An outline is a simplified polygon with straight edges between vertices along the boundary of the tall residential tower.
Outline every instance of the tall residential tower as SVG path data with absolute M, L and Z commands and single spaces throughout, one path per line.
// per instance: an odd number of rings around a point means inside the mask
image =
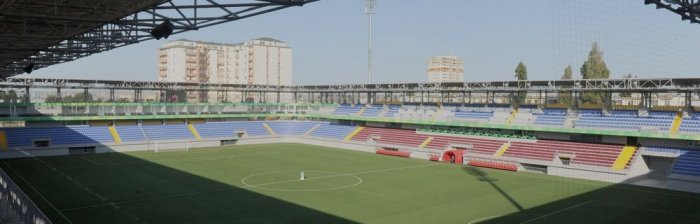
M 164 44 L 159 51 L 159 66 L 158 81 L 183 82 L 229 84 L 292 85 L 292 49 L 284 42 L 270 38 L 259 38 L 237 44 L 214 43 L 181 39 Z
M 462 59 L 455 56 L 436 56 L 431 58 L 428 62 L 428 82 L 463 82 L 464 69 L 463 64 L 464 64 Z

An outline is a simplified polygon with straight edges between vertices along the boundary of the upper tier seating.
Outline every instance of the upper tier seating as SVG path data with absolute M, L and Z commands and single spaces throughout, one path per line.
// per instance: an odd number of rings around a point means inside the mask
M 558 109 L 550 108 L 546 108 L 539 112 L 535 112 L 532 114 L 537 115 L 555 115 L 566 116 L 567 114 L 567 110 L 565 109 Z
M 236 132 L 246 132 L 248 136 L 252 137 L 269 135 L 269 134 L 262 124 L 264 122 L 252 121 L 240 121 L 236 122 L 211 122 L 199 124 L 194 125 L 196 129 L 202 138 L 214 138 L 231 137 L 235 137 Z
M 172 124 L 170 125 L 143 125 L 142 127 L 144 131 L 150 140 L 181 140 L 190 139 L 192 140 L 196 138 L 191 133 L 186 124 Z
M 320 122 L 306 121 L 275 121 L 273 122 L 266 122 L 273 130 L 277 135 L 302 135 L 304 134 Z
M 362 116 L 367 116 L 374 117 L 378 116 L 382 109 L 383 109 L 383 105 L 372 105 L 367 107 L 366 106 L 364 113 L 363 111 Z
M 630 117 L 634 118 L 639 116 L 638 112 L 633 110 L 614 110 L 610 115 L 610 116 L 615 117 Z M 650 113 L 650 114 L 651 115 L 653 112 Z
M 398 113 L 400 108 L 401 108 L 401 105 L 389 105 L 388 108 L 387 112 L 384 115 L 384 117 L 393 117 Z
M 433 115 L 437 109 L 435 106 L 429 105 L 418 106 L 416 105 L 404 105 L 398 112 L 398 114 L 394 117 L 398 117 L 402 119 L 419 119 L 417 120 L 431 119 Z
M 327 123 L 322 123 L 319 127 L 309 134 L 310 136 L 333 139 L 342 140 L 350 133 L 358 127 L 354 126 L 339 125 L 331 124 Z
M 535 120 L 533 124 L 542 125 L 548 125 L 561 126 L 565 123 L 566 117 L 567 116 L 553 115 L 538 115 Z
M 543 125 L 551 125 L 562 126 L 566 120 L 567 110 L 563 109 L 545 109 L 540 112 L 537 112 L 533 113 L 536 117 L 534 123 L 534 124 Z
M 660 130 L 668 130 L 673 121 L 673 117 L 669 117 L 667 113 L 657 113 L 652 116 L 650 111 L 651 117 L 638 117 L 636 111 L 615 111 L 609 116 L 604 116 L 597 111 L 591 110 L 581 110 L 579 119 L 576 123 L 577 127 L 608 128 L 615 128 L 639 130 L 643 128 L 656 128 Z
M 487 111 L 479 110 L 472 108 L 458 108 L 453 111 L 454 115 L 455 118 L 466 119 L 486 120 L 490 119 L 494 115 L 493 111 Z
M 676 112 L 664 111 L 653 111 L 649 112 L 650 117 L 655 118 L 667 119 L 671 119 L 675 118 L 677 114 Z
M 695 114 L 690 116 L 690 117 L 683 120 L 679 129 L 679 131 L 684 132 L 700 132 L 700 116 L 696 114 Z
M 333 113 L 333 114 L 338 115 L 357 115 L 357 113 L 364 107 L 361 105 L 357 105 L 353 106 L 348 104 L 343 104 L 339 105 Z
M 46 139 L 50 141 L 50 145 L 62 145 L 85 144 L 96 144 L 101 142 L 110 143 L 114 141 L 109 131 L 107 126 L 99 126 L 95 127 L 85 126 L 60 126 L 56 127 L 36 127 L 14 128 L 8 128 L 0 129 L 6 133 L 8 143 L 8 147 L 28 147 L 33 146 L 33 140 L 41 140 Z

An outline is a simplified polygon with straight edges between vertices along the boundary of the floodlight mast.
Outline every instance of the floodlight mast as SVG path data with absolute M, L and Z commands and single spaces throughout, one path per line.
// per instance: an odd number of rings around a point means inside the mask
M 366 0 L 365 4 L 366 8 L 365 7 L 365 12 L 368 16 L 369 21 L 368 25 L 368 84 L 372 84 L 372 15 L 375 14 L 374 8 L 375 8 L 377 0 Z

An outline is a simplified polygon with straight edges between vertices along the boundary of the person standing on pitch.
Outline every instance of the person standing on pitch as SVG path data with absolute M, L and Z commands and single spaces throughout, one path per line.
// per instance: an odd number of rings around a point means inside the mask
M 303 169 L 300 174 L 300 180 L 305 180 L 305 175 Z

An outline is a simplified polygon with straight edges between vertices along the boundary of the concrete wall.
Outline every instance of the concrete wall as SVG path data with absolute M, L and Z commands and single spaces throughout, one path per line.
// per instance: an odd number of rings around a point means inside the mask
M 569 134 L 557 133 L 536 133 L 536 135 L 538 138 L 539 139 L 548 139 L 565 140 L 570 140 L 570 136 Z
M 35 156 L 53 156 L 68 155 L 68 148 L 47 148 L 45 149 L 35 149 L 19 150 L 13 149 L 0 151 L 0 158 L 24 158 L 30 156 L 28 155 Z
M 598 171 L 585 170 L 581 169 L 562 167 L 556 166 L 549 166 L 547 173 L 549 175 L 559 176 L 573 178 L 593 180 L 615 183 L 623 183 L 627 179 L 627 175 L 618 173 Z
M 614 144 L 626 144 L 627 142 L 627 137 L 617 136 L 602 136 L 602 141 L 603 143 Z
M 366 121 L 365 126 L 370 127 L 384 127 L 387 125 L 384 123 L 379 123 L 371 122 L 367 122 Z
M 688 147 L 688 141 L 678 140 L 657 139 L 640 139 L 639 141 L 642 145 L 649 146 L 665 146 L 670 148 L 677 147 Z
M 667 189 L 683 191 L 698 193 L 700 193 L 700 182 L 686 180 L 674 179 L 668 179 L 666 183 L 667 187 Z

